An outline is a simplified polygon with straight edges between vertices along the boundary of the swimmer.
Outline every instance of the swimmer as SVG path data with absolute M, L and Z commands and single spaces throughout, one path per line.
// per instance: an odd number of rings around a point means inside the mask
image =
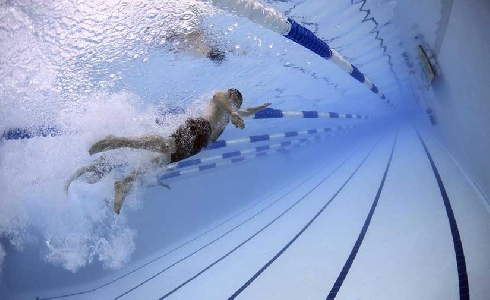
M 216 43 L 208 41 L 210 40 L 202 30 L 196 30 L 188 33 L 182 34 L 177 34 L 169 35 L 166 39 L 170 45 L 170 49 L 176 52 L 186 52 L 201 57 L 205 57 L 219 65 L 226 60 L 226 52 Z
M 204 25 L 204 22 L 202 18 L 203 13 L 197 6 L 191 5 L 188 10 L 192 12 L 192 18 L 188 20 L 186 28 L 174 27 L 166 27 L 163 35 L 151 34 L 154 29 L 157 33 L 161 31 L 148 26 L 145 31 L 146 34 L 156 37 L 158 40 L 154 40 L 155 47 L 167 49 L 169 51 L 177 53 L 184 53 L 191 54 L 198 57 L 205 57 L 219 65 L 226 60 L 226 51 L 223 46 L 218 42 L 216 37 L 209 32 L 209 27 Z
M 188 119 L 169 137 L 164 137 L 157 135 L 147 135 L 139 137 L 116 137 L 111 135 L 93 144 L 89 150 L 90 155 L 109 150 L 127 147 L 127 148 L 142 149 L 152 151 L 160 155 L 151 161 L 151 167 L 139 167 L 124 179 L 115 181 L 114 186 L 115 193 L 114 202 L 114 211 L 118 214 L 127 195 L 131 190 L 135 181 L 140 179 L 148 172 L 153 169 L 162 168 L 170 163 L 177 162 L 194 155 L 198 153 L 209 144 L 215 142 L 223 132 L 230 121 L 236 127 L 242 129 L 245 127 L 242 117 L 246 117 L 254 114 L 268 107 L 271 103 L 266 103 L 259 106 L 240 109 L 243 101 L 241 93 L 236 89 L 232 88 L 224 91 L 217 91 L 207 105 L 206 109 L 202 117 Z

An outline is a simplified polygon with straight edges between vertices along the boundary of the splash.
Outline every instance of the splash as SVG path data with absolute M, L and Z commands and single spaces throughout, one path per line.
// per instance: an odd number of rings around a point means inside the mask
M 73 183 L 68 196 L 63 189 L 64 181 L 80 166 L 90 164 L 93 159 L 86 154 L 90 144 L 109 134 L 130 136 L 154 133 L 164 135 L 171 133 L 186 115 L 165 119 L 165 128 L 155 123 L 159 108 L 148 106 L 134 93 L 125 88 L 120 72 L 136 61 L 147 61 L 149 50 L 166 43 L 168 34 L 187 34 L 199 26 L 200 15 L 213 13 L 194 1 L 105 1 L 98 0 L 86 1 L 41 2 L 22 0 L 18 1 L 0 1 L 0 87 L 3 95 L 0 99 L 0 130 L 15 127 L 57 124 L 64 134 L 60 137 L 36 138 L 27 140 L 0 142 L 0 235 L 21 252 L 26 240 L 36 240 L 45 260 L 74 272 L 90 263 L 98 262 L 108 269 L 119 268 L 129 261 L 135 247 L 136 231 L 128 226 L 125 215 L 115 216 L 112 208 L 113 182 L 119 174 L 112 174 L 95 185 Z M 140 151 L 114 151 L 107 157 L 114 162 L 123 161 L 129 162 L 127 172 L 149 158 Z M 137 190 L 127 201 L 127 209 L 138 209 L 143 192 Z M 0 248 L 0 267 L 6 252 Z M 196 113 L 191 105 L 190 114 Z

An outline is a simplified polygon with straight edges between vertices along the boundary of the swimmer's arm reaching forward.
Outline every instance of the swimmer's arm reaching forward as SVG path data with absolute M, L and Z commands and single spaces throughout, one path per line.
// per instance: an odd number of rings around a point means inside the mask
M 243 117 L 247 117 L 253 115 L 259 111 L 260 111 L 268 107 L 271 103 L 265 103 L 265 104 L 258 106 L 241 109 L 237 112 Z

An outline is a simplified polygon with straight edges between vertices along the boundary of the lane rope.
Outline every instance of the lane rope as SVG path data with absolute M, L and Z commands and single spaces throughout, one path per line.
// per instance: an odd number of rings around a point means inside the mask
M 233 14 L 247 18 L 251 21 L 282 35 L 287 38 L 304 47 L 323 58 L 330 61 L 361 83 L 391 106 L 394 104 L 380 91 L 381 90 L 355 66 L 349 62 L 339 53 L 328 46 L 328 44 L 319 38 L 312 32 L 292 19 L 287 17 L 277 9 L 255 0 L 211 0 L 210 3 L 214 6 Z

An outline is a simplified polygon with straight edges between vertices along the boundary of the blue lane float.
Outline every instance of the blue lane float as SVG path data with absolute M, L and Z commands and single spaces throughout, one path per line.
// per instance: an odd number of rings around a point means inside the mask
M 188 159 L 175 163 L 170 164 L 166 167 L 166 171 L 174 171 L 174 170 L 192 166 L 196 166 L 213 161 L 225 159 L 234 158 L 241 156 L 246 155 L 272 150 L 276 150 L 282 148 L 282 147 L 293 146 L 299 143 L 311 141 L 324 137 L 325 135 L 318 134 L 311 137 L 304 137 L 299 139 L 283 141 L 278 143 L 266 145 L 228 152 L 214 156 L 203 158 L 194 158 Z
M 336 112 L 303 111 L 285 111 L 271 108 L 267 108 L 250 117 L 252 119 L 286 118 L 328 118 L 332 119 L 336 118 L 343 119 L 375 119 L 379 117 L 377 116 L 356 114 L 347 114 Z M 63 133 L 58 126 L 35 126 L 31 127 L 17 127 L 8 129 L 0 136 L 0 140 L 15 140 L 28 139 L 36 137 L 50 137 L 61 136 Z M 179 110 L 173 107 L 172 114 L 181 114 L 186 113 L 184 109 L 179 107 Z M 162 120 L 158 117 L 155 121 L 158 125 L 163 125 Z M 169 112 L 166 112 L 161 114 L 164 115 Z
M 247 137 L 239 139 L 229 140 L 219 140 L 207 146 L 204 150 L 209 150 L 245 144 L 249 144 L 264 141 L 287 138 L 297 136 L 303 136 L 307 135 L 320 133 L 331 132 L 342 130 L 357 128 L 363 125 L 355 124 L 353 125 L 348 125 L 333 127 L 322 128 L 306 130 L 298 131 L 292 131 L 284 133 L 257 135 Z
M 234 159 L 237 157 L 254 153 L 259 153 L 264 151 L 273 150 L 277 148 L 285 147 L 290 145 L 294 142 L 288 141 L 283 142 L 271 145 L 263 146 L 256 147 L 244 150 L 240 150 L 224 153 L 216 156 L 205 158 L 190 159 L 186 160 L 167 166 L 167 171 L 171 171 L 173 170 L 187 167 L 200 165 L 214 160 L 228 159 L 230 158 Z
M 391 106 L 395 105 L 381 92 L 379 88 L 375 85 L 355 66 L 349 62 L 336 51 L 330 48 L 328 44 L 319 38 L 312 32 L 292 19 L 287 17 L 282 13 L 273 7 L 255 0 L 210 0 L 211 4 L 230 13 L 245 17 L 252 21 L 278 33 L 313 52 L 323 58 L 332 62 L 358 81 L 364 84 L 365 86 Z
M 174 171 L 165 173 L 159 176 L 158 180 L 161 181 L 182 176 L 183 175 L 187 175 L 199 172 L 217 168 L 222 166 L 240 162 L 243 161 L 261 157 L 269 155 L 273 153 L 286 153 L 283 151 L 287 151 L 286 147 L 283 148 L 264 152 L 260 152 L 253 155 L 243 156 L 231 159 L 232 160 L 225 161 L 218 163 L 213 163 L 197 166 L 199 167 L 187 169 L 182 171 Z
M 301 138 L 294 140 L 283 141 L 279 143 L 250 148 L 248 149 L 232 151 L 215 156 L 206 158 L 190 159 L 168 165 L 165 172 L 159 176 L 157 180 L 161 182 L 165 180 L 216 168 L 221 166 L 270 155 L 276 153 L 286 153 L 293 148 L 302 146 L 314 142 L 319 141 L 330 135 L 317 133 L 329 133 L 333 131 L 343 130 L 361 127 L 363 125 L 355 125 L 353 126 L 341 126 L 330 129 L 334 130 L 312 130 L 304 131 L 310 134 L 314 134 L 316 135 Z M 231 141 L 224 141 L 222 142 L 236 143 L 236 139 Z M 188 168 L 184 170 L 178 170 L 178 169 Z M 300 131 L 296 131 L 298 134 Z
M 307 138 L 303 138 L 293 141 L 286 141 L 279 144 L 238 151 L 233 152 L 232 157 L 225 154 L 207 159 L 194 159 L 191 166 L 187 164 L 177 167 L 182 167 L 195 166 L 192 168 L 188 168 L 184 170 L 173 170 L 169 172 L 168 171 L 162 174 L 158 177 L 158 181 L 161 182 L 168 179 L 179 177 L 185 175 L 189 175 L 204 171 L 218 168 L 223 166 L 267 156 L 274 154 L 284 154 L 289 153 L 292 149 L 306 145 L 312 142 L 321 140 L 324 136 L 316 135 L 318 136 Z M 218 162 L 209 163 L 209 160 L 221 160 Z
M 55 126 L 36 126 L 34 127 L 23 128 L 19 127 L 11 128 L 4 131 L 0 138 L 0 140 L 15 140 L 28 139 L 36 137 L 49 137 L 60 136 L 62 133 L 60 129 Z
M 307 111 L 285 111 L 277 109 L 267 108 L 263 110 L 256 113 L 253 117 L 253 119 L 258 119 L 281 118 L 330 118 L 353 119 L 372 119 L 379 118 L 376 116 L 355 114 L 346 114 L 335 112 L 329 112 Z

